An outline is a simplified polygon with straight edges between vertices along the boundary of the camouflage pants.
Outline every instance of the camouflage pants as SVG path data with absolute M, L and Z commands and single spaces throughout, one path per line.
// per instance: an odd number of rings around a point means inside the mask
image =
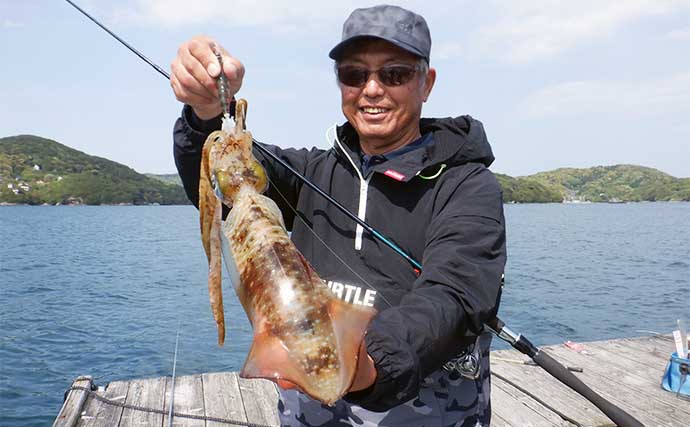
M 338 401 L 332 408 L 311 399 L 305 395 L 294 390 L 281 390 L 278 406 L 282 427 L 337 427 L 341 426 L 384 427 L 489 427 L 491 418 L 490 391 L 489 352 L 491 336 L 487 334 L 480 339 L 481 353 L 481 373 L 477 380 L 464 379 L 457 372 L 436 371 L 425 379 L 416 398 L 410 400 L 385 412 L 373 412 L 342 400 Z

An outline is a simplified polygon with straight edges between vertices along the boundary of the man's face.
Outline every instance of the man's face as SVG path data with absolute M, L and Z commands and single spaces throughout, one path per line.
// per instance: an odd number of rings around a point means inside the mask
M 363 87 L 353 87 L 338 83 L 341 90 L 342 112 L 357 131 L 363 151 L 368 154 L 382 154 L 406 145 L 420 136 L 419 127 L 422 105 L 431 91 L 435 78 L 435 70 L 431 69 L 425 76 L 418 70 L 410 81 L 398 86 L 387 86 L 381 82 L 375 72 L 371 73 Z M 377 39 L 366 39 L 354 43 L 345 50 L 339 66 L 355 66 L 373 70 L 377 70 L 387 65 L 408 65 L 415 66 L 419 64 L 419 58 L 408 52 L 386 41 Z

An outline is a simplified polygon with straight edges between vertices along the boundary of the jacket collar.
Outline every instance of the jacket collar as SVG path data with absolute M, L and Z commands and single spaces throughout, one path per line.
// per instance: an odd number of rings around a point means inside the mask
M 481 123 L 467 115 L 456 118 L 434 119 L 421 119 L 420 124 L 420 130 L 422 134 L 432 133 L 434 139 L 433 143 L 402 154 L 370 168 L 367 174 L 380 173 L 398 181 L 407 182 L 425 170 L 438 169 L 440 164 L 450 166 L 473 162 L 481 162 L 487 167 L 493 162 L 494 158 Z M 358 135 L 350 123 L 346 123 L 336 129 L 336 136 L 340 143 L 333 146 L 336 153 L 341 155 L 345 154 L 354 162 L 360 162 L 351 166 L 361 171 L 360 147 Z M 344 154 L 341 150 L 348 151 Z

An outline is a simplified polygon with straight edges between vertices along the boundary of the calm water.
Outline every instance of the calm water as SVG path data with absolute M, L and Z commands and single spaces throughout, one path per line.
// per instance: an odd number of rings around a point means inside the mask
M 227 338 L 225 348 L 217 348 L 215 326 L 210 312 L 205 281 L 206 262 L 198 235 L 198 215 L 192 207 L 0 207 L 0 423 L 4 426 L 49 425 L 60 410 L 63 393 L 77 375 L 90 374 L 100 386 L 114 380 L 167 375 L 171 373 L 176 330 L 179 322 L 180 336 L 177 371 L 179 375 L 212 371 L 239 370 L 252 335 L 246 319 L 233 294 L 226 293 Z M 507 205 L 509 262 L 501 315 L 508 325 L 540 345 L 572 340 L 578 341 L 640 335 L 640 329 L 669 333 L 680 315 L 690 320 L 690 203 L 645 203 L 620 205 Z

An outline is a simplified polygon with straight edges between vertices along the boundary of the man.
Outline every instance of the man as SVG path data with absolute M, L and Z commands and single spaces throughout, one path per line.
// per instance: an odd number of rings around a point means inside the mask
M 501 189 L 488 167 L 494 159 L 481 123 L 468 116 L 444 119 L 421 119 L 421 110 L 433 88 L 437 71 L 429 67 L 431 38 L 424 18 L 394 5 L 355 10 L 344 24 L 342 41 L 332 49 L 346 123 L 335 129 L 331 150 L 282 149 L 274 146 L 268 148 L 423 264 L 420 272 L 304 185 L 280 165 L 255 152 L 272 180 L 267 193 L 280 206 L 293 241 L 336 295 L 352 303 L 374 305 L 378 312 L 368 329 L 355 381 L 349 393 L 333 407 L 324 406 L 293 390 L 281 390 L 279 410 L 283 426 L 387 425 L 392 426 L 488 426 L 490 421 L 489 359 L 490 334 L 483 334 L 483 323 L 497 314 L 501 280 L 506 258 Z M 201 147 L 209 132 L 219 128 L 221 110 L 214 81 L 220 70 L 207 37 L 198 37 L 182 45 L 172 66 L 171 84 L 178 100 L 186 104 L 175 126 L 175 160 L 189 198 L 198 205 L 198 182 Z M 224 69 L 234 95 L 240 88 L 244 72 L 241 62 L 224 52 Z M 479 368 L 474 377 L 451 362 L 470 348 L 479 359 Z

